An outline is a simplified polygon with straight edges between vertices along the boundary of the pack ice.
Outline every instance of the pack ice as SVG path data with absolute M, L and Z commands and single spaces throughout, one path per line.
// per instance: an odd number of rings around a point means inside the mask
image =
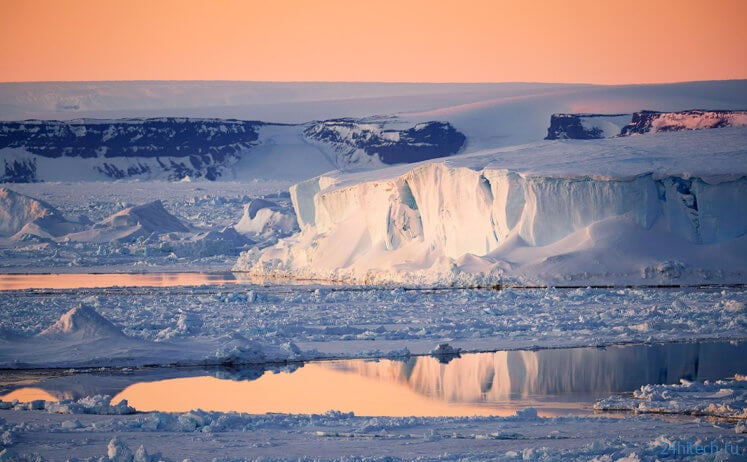
M 662 133 L 586 141 L 548 141 L 367 172 L 326 174 L 292 186 L 291 197 L 302 232 L 262 251 L 252 249 L 241 256 L 234 269 L 253 273 L 362 282 L 462 285 L 503 284 L 531 285 L 642 284 L 646 285 L 743 282 L 747 271 L 747 131 L 743 126 L 708 130 Z

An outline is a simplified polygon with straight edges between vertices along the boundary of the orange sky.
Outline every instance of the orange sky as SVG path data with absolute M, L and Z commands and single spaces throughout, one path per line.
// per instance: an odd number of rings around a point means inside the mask
M 493 1 L 387 0 L 264 0 L 260 1 L 200 0 L 0 0 L 0 81 L 95 80 L 202 80 L 491 82 L 514 81 L 632 83 L 747 78 L 747 0 L 625 0 Z

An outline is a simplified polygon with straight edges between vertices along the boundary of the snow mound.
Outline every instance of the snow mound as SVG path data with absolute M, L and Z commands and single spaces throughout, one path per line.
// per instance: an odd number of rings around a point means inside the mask
M 184 258 L 207 257 L 218 255 L 237 255 L 244 249 L 256 243 L 247 237 L 239 233 L 232 227 L 226 227 L 219 230 L 214 230 L 199 232 L 187 239 L 170 239 L 171 235 L 163 236 L 160 245 L 162 250 L 169 250 L 178 257 Z
M 15 192 L 0 186 L 0 237 L 9 237 L 15 235 L 19 238 L 24 235 L 31 234 L 42 237 L 48 237 L 59 236 L 80 229 L 80 225 L 66 220 L 58 210 L 44 202 Z
M 38 337 L 53 339 L 72 338 L 87 339 L 120 337 L 124 337 L 122 331 L 109 321 L 104 318 L 93 308 L 87 305 L 81 305 L 70 310 L 59 318 L 60 319 L 51 326 L 38 334 Z

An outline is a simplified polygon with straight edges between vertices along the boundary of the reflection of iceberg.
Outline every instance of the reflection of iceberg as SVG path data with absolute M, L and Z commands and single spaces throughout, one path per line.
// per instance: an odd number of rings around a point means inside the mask
M 508 415 L 525 406 L 540 407 L 544 415 L 550 415 L 563 409 L 577 411 L 581 405 L 616 392 L 632 391 L 645 384 L 677 383 L 680 378 L 695 380 L 715 379 L 747 371 L 747 343 L 716 342 L 651 345 L 631 345 L 605 348 L 583 348 L 466 354 L 445 364 L 431 356 L 413 357 L 406 360 L 351 360 L 325 361 L 283 366 L 261 365 L 249 368 L 171 368 L 138 370 L 130 373 L 82 374 L 52 378 L 36 385 L 34 392 L 43 391 L 59 399 L 75 399 L 96 394 L 115 395 L 114 401 L 126 398 L 135 409 L 181 412 L 196 408 L 218 411 L 310 413 L 320 413 L 332 409 L 363 415 L 418 415 L 422 416 L 469 415 Z
M 644 384 L 677 383 L 681 377 L 689 380 L 721 378 L 747 369 L 747 356 L 743 355 L 744 344 L 710 343 L 685 343 L 657 345 L 631 345 L 604 349 L 583 348 L 530 351 L 503 351 L 492 353 L 469 354 L 445 364 L 432 357 L 415 357 L 405 362 L 384 360 L 378 361 L 363 361 L 355 360 L 330 363 L 329 367 L 351 371 L 382 381 L 393 381 L 406 384 L 419 393 L 455 402 L 490 402 L 575 394 L 593 395 L 634 390 Z M 723 361 L 730 356 L 733 361 Z

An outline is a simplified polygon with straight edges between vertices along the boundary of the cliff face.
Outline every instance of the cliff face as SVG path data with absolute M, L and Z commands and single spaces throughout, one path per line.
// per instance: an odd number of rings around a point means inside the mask
M 733 126 L 747 126 L 747 111 L 705 110 L 687 110 L 689 111 L 673 112 L 641 111 L 633 114 L 631 122 L 622 129 L 620 135 L 625 136 L 637 134 L 705 129 L 718 128 Z
M 552 114 L 546 140 L 569 139 L 595 139 L 651 133 L 719 128 L 733 126 L 747 126 L 747 111 L 709 110 L 694 110 L 675 112 L 642 111 L 631 114 Z
M 155 119 L 89 120 L 56 121 L 38 120 L 0 122 L 0 148 L 17 148 L 40 157 L 54 159 L 64 158 L 98 159 L 93 169 L 110 178 L 116 179 L 150 173 L 154 168 L 165 171 L 174 179 L 192 176 L 216 179 L 220 174 L 220 170 L 236 158 L 242 150 L 251 148 L 258 140 L 258 130 L 262 123 L 232 120 L 204 119 L 161 118 Z M 35 158 L 25 159 L 5 159 L 4 172 L 4 181 L 33 181 L 38 178 Z M 124 166 L 114 160 L 123 158 L 141 160 Z
M 546 140 L 569 139 L 598 139 L 612 137 L 620 134 L 621 127 L 630 121 L 630 114 L 552 114 L 550 124 Z
M 418 124 L 410 128 L 402 129 L 387 129 L 385 122 L 368 121 L 351 119 L 334 119 L 316 123 L 308 127 L 304 132 L 305 136 L 312 141 L 329 145 L 345 160 L 353 160 L 362 157 L 376 157 L 385 164 L 407 163 L 448 156 L 457 153 L 465 143 L 466 137 L 448 123 L 432 121 Z
M 40 120 L 0 122 L 0 182 L 14 182 L 96 180 L 132 178 L 181 180 L 186 177 L 212 180 L 236 172 L 238 161 L 251 153 L 250 168 L 258 168 L 256 175 L 264 177 L 267 168 L 282 171 L 287 170 L 295 151 L 305 150 L 304 161 L 313 175 L 335 168 L 375 168 L 385 164 L 405 163 L 452 155 L 459 151 L 466 141 L 465 136 L 446 122 L 407 123 L 394 117 L 373 121 L 366 119 L 337 119 L 293 125 L 222 119 L 160 118 L 159 119 L 79 120 L 66 121 Z

